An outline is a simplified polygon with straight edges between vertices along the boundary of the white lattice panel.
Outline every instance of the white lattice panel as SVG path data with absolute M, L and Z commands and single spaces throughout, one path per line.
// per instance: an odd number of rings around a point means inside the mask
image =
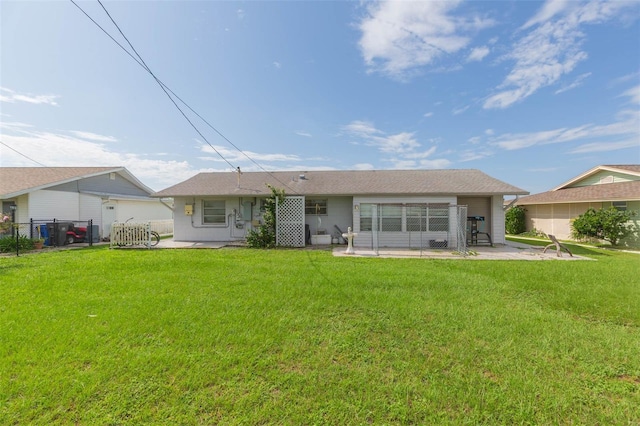
M 305 247 L 305 200 L 303 196 L 286 196 L 283 201 L 276 205 L 276 244 L 280 246 L 301 247 Z

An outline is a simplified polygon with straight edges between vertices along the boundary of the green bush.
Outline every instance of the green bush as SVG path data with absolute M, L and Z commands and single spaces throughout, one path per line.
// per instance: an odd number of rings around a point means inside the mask
M 279 190 L 267 184 L 271 191 L 271 195 L 265 200 L 265 211 L 263 215 L 263 222 L 257 229 L 249 231 L 246 241 L 248 246 L 254 248 L 273 248 L 276 244 L 276 206 L 284 199 L 285 195 L 284 190 Z
M 571 224 L 572 230 L 572 237 L 579 240 L 591 238 L 595 238 L 607 241 L 615 246 L 619 241 L 632 233 L 633 231 L 632 225 L 628 223 L 634 213 L 626 211 L 620 211 L 613 207 L 606 209 L 597 210 L 590 208 L 583 214 L 574 219 Z
M 25 236 L 20 236 L 17 241 L 14 236 L 7 236 L 0 238 L 0 252 L 5 253 L 16 252 L 16 244 L 18 246 L 19 251 L 33 250 L 34 246 L 33 240 Z
M 508 234 L 514 234 L 512 235 L 520 234 L 526 231 L 525 212 L 525 208 L 521 206 L 514 206 L 507 210 L 505 217 L 505 229 Z

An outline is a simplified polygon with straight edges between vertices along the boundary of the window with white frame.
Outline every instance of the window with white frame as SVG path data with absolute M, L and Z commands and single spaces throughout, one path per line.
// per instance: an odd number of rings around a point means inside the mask
M 226 224 L 226 217 L 225 200 L 203 200 L 203 223 L 205 224 L 222 225 Z
M 427 228 L 427 206 L 408 206 L 406 210 L 406 229 L 408 232 L 425 231 Z
M 449 207 L 445 203 L 440 205 L 430 205 L 428 209 L 428 221 L 429 223 L 428 227 L 429 231 L 434 232 L 442 231 L 447 232 L 449 231 Z
M 627 209 L 627 202 L 625 201 L 613 201 L 611 205 L 619 211 L 626 211 Z
M 403 227 L 408 232 L 449 232 L 449 208 L 448 204 L 415 205 L 406 206 L 398 205 L 382 205 L 366 204 L 362 203 L 359 207 L 360 213 L 360 231 L 371 231 L 375 225 L 382 232 L 399 232 L 403 231 Z M 376 218 L 377 224 L 372 223 L 374 216 L 378 217 Z M 377 209 L 378 214 L 374 215 L 374 209 Z
M 402 206 L 398 205 L 382 205 L 380 219 L 380 230 L 383 232 L 398 232 L 402 231 Z
M 360 218 L 360 231 L 372 231 L 372 224 L 373 210 L 374 204 L 359 204 Z
M 310 215 L 327 215 L 328 211 L 327 204 L 328 204 L 327 199 L 305 199 L 305 214 Z

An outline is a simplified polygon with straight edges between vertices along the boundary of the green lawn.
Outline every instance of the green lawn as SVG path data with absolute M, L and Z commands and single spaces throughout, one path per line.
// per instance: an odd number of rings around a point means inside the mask
M 504 261 L 350 258 L 335 258 L 325 251 L 224 249 L 220 250 L 114 250 L 96 248 L 0 258 L 0 424 L 168 424 L 487 424 L 639 424 L 640 416 L 640 255 L 571 246 L 573 252 L 591 257 L 596 261 Z

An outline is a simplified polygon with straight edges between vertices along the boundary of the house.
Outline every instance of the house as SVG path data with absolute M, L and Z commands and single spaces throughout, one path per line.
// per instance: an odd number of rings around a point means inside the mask
M 516 204 L 526 209 L 525 216 L 528 230 L 537 230 L 548 234 L 552 234 L 561 239 L 568 239 L 571 235 L 571 220 L 584 213 L 590 208 L 598 209 L 612 206 L 620 210 L 636 211 L 634 222 L 637 230 L 640 225 L 640 181 L 640 165 L 603 165 L 597 166 L 549 191 L 517 199 Z M 636 235 L 620 243 L 638 245 L 638 232 Z
M 425 241 L 449 241 L 449 246 L 456 241 L 458 224 L 467 225 L 467 215 L 482 219 L 479 225 L 482 231 L 491 235 L 494 243 L 505 243 L 503 199 L 504 195 L 527 195 L 526 191 L 491 177 L 478 170 L 374 170 L 369 171 L 335 171 L 223 172 L 201 173 L 183 182 L 156 193 L 155 197 L 173 197 L 175 205 L 174 239 L 178 241 L 243 241 L 249 231 L 260 225 L 266 198 L 272 194 L 267 185 L 284 190 L 288 201 L 279 213 L 279 235 L 287 237 L 283 245 L 302 246 L 310 242 L 309 233 L 313 242 L 331 243 L 350 227 L 358 235 L 354 240 L 355 246 L 406 247 L 423 246 Z M 454 208 L 466 205 L 466 212 L 459 213 Z M 287 216 L 283 220 L 280 215 L 286 210 Z
M 37 221 L 87 221 L 91 219 L 98 227 L 99 237 L 109 237 L 111 223 L 133 217 L 136 221 L 171 220 L 173 215 L 171 208 L 159 199 L 149 197 L 153 190 L 144 185 L 124 167 L 0 167 L 0 197 L 3 212 L 14 212 L 13 222 L 28 223 L 32 220 Z

